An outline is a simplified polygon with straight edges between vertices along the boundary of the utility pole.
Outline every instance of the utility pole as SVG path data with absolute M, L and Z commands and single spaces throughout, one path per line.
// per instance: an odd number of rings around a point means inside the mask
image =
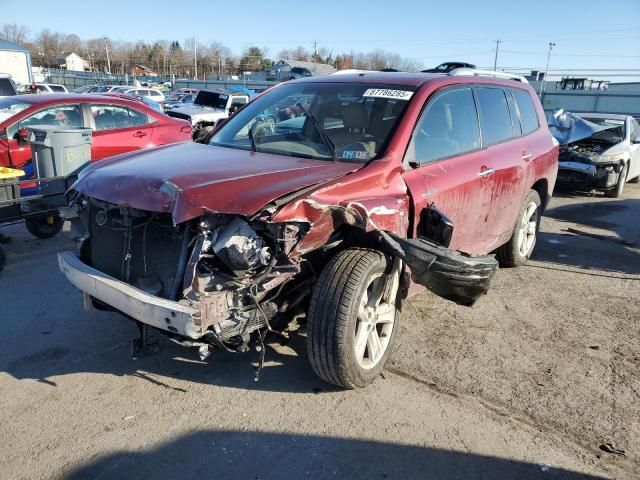
M 549 42 L 549 47 L 546 65 L 545 72 L 544 76 L 542 80 L 540 97 L 544 107 L 544 98 L 546 79 L 548 75 L 548 71 L 549 67 L 550 59 L 551 52 L 553 47 L 557 44 L 553 42 Z
M 317 76 L 317 43 L 318 42 L 314 41 L 314 76 Z
M 499 49 L 499 46 L 501 42 L 502 41 L 498 38 L 493 42 L 497 44 L 496 45 L 495 53 L 493 70 L 496 71 L 497 69 L 497 65 Z
M 194 38 L 194 79 L 196 80 L 198 79 L 197 68 L 197 39 L 195 35 Z
M 109 53 L 108 48 L 108 38 L 106 37 L 104 37 L 105 48 L 107 60 L 108 68 L 108 73 L 111 74 L 111 69 Z

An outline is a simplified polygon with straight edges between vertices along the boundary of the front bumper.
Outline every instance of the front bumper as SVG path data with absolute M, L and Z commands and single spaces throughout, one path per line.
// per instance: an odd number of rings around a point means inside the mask
M 597 188 L 608 189 L 616 186 L 621 168 L 619 165 L 598 165 L 568 161 L 560 161 L 558 170 L 557 183 L 562 184 L 569 185 L 580 188 Z
M 85 264 L 70 251 L 58 253 L 58 261 L 60 269 L 74 286 L 86 294 L 114 308 L 129 317 L 156 328 L 193 339 L 199 339 L 203 334 L 201 324 L 202 312 L 195 308 L 148 294 L 128 284 L 103 273 Z

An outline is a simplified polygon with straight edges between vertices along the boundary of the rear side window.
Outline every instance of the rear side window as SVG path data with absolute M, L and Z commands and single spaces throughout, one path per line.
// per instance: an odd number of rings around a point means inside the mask
M 431 162 L 435 160 L 460 154 L 480 148 L 480 134 L 477 115 L 472 92 L 470 88 L 462 88 L 443 93 L 428 104 L 414 132 L 414 137 L 408 153 L 410 161 L 416 161 L 422 164 Z
M 53 92 L 66 92 L 66 91 L 64 87 L 59 85 L 51 85 L 50 87 Z
M 480 115 L 480 121 L 484 145 L 491 145 L 508 139 L 513 136 L 512 129 L 512 124 L 505 92 L 499 88 L 491 88 L 479 87 L 476 89 Z
M 538 128 L 539 124 L 537 114 L 531 97 L 528 92 L 517 89 L 511 89 L 519 109 L 523 133 L 526 134 L 530 133 Z
M 115 105 L 91 105 L 91 111 L 94 119 L 96 130 L 108 130 L 128 128 L 138 126 L 142 126 L 150 123 L 149 118 L 146 114 L 123 106 Z

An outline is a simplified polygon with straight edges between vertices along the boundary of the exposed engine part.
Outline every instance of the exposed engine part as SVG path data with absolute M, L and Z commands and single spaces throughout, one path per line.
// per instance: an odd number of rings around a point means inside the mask
M 596 154 L 600 154 L 611 146 L 597 143 L 588 143 L 575 143 L 567 145 L 560 146 L 560 153 L 566 153 L 570 152 L 572 153 L 592 155 Z
M 249 270 L 260 266 L 264 266 L 268 265 L 271 255 L 269 247 L 264 246 L 264 241 L 245 221 L 238 217 L 234 217 L 225 227 L 216 232 L 215 239 L 211 240 L 212 244 L 212 248 L 218 259 L 228 267 L 232 272 Z

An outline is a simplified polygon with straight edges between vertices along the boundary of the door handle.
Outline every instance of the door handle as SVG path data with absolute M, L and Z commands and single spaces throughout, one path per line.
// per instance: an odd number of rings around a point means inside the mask
M 141 137 L 147 136 L 147 134 L 146 132 L 138 131 L 132 135 L 137 138 L 143 138 Z
M 478 175 L 481 177 L 486 177 L 492 175 L 494 172 L 495 171 L 491 168 L 485 168 L 479 172 Z
M 523 152 L 522 155 L 522 159 L 525 161 L 529 161 L 533 156 L 532 154 L 527 152 Z

